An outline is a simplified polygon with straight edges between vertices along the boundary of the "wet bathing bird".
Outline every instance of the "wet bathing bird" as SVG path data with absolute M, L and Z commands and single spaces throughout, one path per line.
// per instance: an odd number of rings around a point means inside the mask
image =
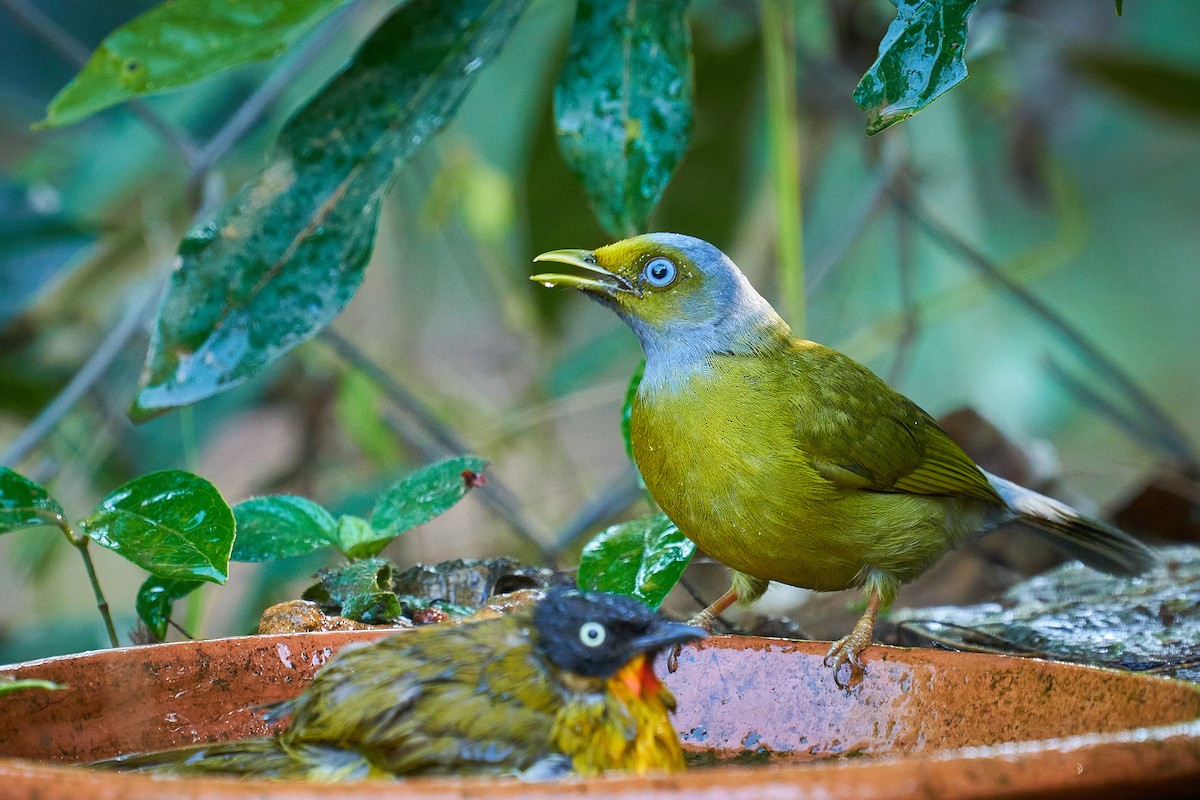
M 416 629 L 361 647 L 348 648 L 328 663 L 298 697 L 270 709 L 269 720 L 291 716 L 286 728 L 277 735 L 111 759 L 101 765 L 120 769 L 178 773 L 220 773 L 332 781 L 377 777 L 444 774 L 517 774 L 531 778 L 551 778 L 573 771 L 586 776 L 614 769 L 639 773 L 683 770 L 683 754 L 669 715 L 675 699 L 654 673 L 653 658 L 659 650 L 706 636 L 702 629 L 666 620 L 638 601 L 615 595 L 556 588 L 532 608 L 521 608 L 501 618 L 454 626 L 439 625 Z
M 616 312 L 635 332 L 646 355 L 645 371 L 633 402 L 630 435 L 635 460 L 650 494 L 685 536 L 732 570 L 732 588 L 692 621 L 706 627 L 735 601 L 754 602 L 773 581 L 824 591 L 864 587 L 867 609 L 847 636 L 832 644 L 826 659 L 840 685 L 839 669 L 849 662 L 852 678 L 863 674 L 859 653 L 870 644 L 877 614 L 892 601 L 900 585 L 919 576 L 943 554 L 973 534 L 1013 522 L 1042 534 L 1089 566 L 1114 574 L 1139 574 L 1157 561 L 1153 552 L 1133 538 L 1062 503 L 983 471 L 953 442 L 931 416 L 850 357 L 817 343 L 794 338 L 788 326 L 724 253 L 701 239 L 673 233 L 650 233 L 593 250 L 559 250 L 538 255 L 535 261 L 564 263 L 585 271 L 581 274 L 538 274 L 531 279 L 545 285 L 577 288 Z

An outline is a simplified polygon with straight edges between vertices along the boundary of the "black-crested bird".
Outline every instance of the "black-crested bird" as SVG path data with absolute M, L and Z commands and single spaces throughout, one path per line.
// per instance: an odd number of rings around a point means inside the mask
M 675 699 L 654 673 L 653 657 L 661 649 L 705 636 L 704 630 L 664 619 L 636 600 L 616 595 L 555 588 L 533 608 L 523 608 L 501 618 L 454 626 L 439 625 L 411 630 L 372 644 L 344 650 L 322 669 L 298 697 L 270 709 L 269 719 L 291 718 L 278 735 L 116 758 L 103 763 L 114 768 L 183 773 L 221 773 L 333 781 L 375 777 L 444 774 L 518 774 L 541 779 L 572 771 L 587 775 L 615 769 L 640 773 L 683 769 L 683 754 L 669 718 Z

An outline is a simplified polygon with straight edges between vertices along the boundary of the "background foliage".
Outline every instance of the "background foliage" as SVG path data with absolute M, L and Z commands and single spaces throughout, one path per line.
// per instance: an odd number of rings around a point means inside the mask
M 573 566 L 586 539 L 615 521 L 649 513 L 621 443 L 621 404 L 639 353 L 632 335 L 604 310 L 527 282 L 531 256 L 546 249 L 595 246 L 637 228 L 690 232 L 722 246 L 797 327 L 865 362 L 935 414 L 969 404 L 1018 441 L 1052 440 L 1069 491 L 1112 505 L 1164 464 L 1175 477 L 1194 469 L 1197 428 L 1196 191 L 1200 175 L 1200 6 L 1138 2 L 1122 10 L 1094 0 L 946 2 L 947 16 L 927 16 L 932 3 L 878 0 L 638 2 L 625 20 L 584 13 L 607 4 L 575 3 L 550 0 L 296 2 L 301 17 L 253 21 L 259 34 L 232 59 L 196 55 L 207 71 L 151 82 L 159 51 L 139 54 L 128 34 L 110 40 L 73 86 L 108 72 L 120 95 L 56 96 L 104 38 L 152 3 L 0 0 L 0 462 L 48 487 L 71 520 L 82 519 L 119 485 L 157 470 L 190 470 L 212 482 L 231 506 L 257 495 L 302 495 L 342 518 L 367 517 L 377 496 L 416 466 L 469 451 L 489 459 L 488 486 L 386 548 L 396 562 L 504 554 Z M 105 637 L 65 540 L 36 529 L 0 536 L 0 662 L 100 645 Z M 191 594 L 184 627 L 204 635 L 247 631 L 266 601 L 297 596 L 325 552 L 259 565 L 230 563 L 228 584 Z M 143 584 L 145 575 L 104 549 L 93 554 L 124 641 L 138 602 L 161 609 L 181 587 Z M 609 121 L 623 80 L 640 91 L 614 135 L 654 118 L 627 146 L 589 156 L 588 114 Z M 930 56 L 929 81 L 899 89 L 887 42 L 949 41 Z M 178 84 L 182 87 L 82 117 L 119 98 Z M 937 36 L 970 12 L 967 45 Z M 661 528 L 628 528 L 608 539 L 661 540 Z M 883 130 L 949 86 L 955 87 L 919 114 Z M 171 273 L 177 251 L 189 270 Z

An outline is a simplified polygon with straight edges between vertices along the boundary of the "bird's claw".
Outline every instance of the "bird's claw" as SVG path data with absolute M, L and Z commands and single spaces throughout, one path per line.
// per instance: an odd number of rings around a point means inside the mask
M 711 634 L 715 625 L 716 617 L 709 610 L 705 609 L 700 612 L 688 622 L 688 624 L 702 629 Z M 677 671 L 679 665 L 678 662 L 681 651 L 681 644 L 675 644 L 668 649 L 666 663 L 668 673 L 673 673 Z
M 860 643 L 854 632 L 834 643 L 827 652 L 823 660 L 824 666 L 833 668 L 835 684 L 840 688 L 845 689 L 861 680 L 866 670 L 859 654 L 870 643 L 869 639 L 865 642 Z M 841 678 L 842 666 L 849 664 L 849 680 L 844 683 Z

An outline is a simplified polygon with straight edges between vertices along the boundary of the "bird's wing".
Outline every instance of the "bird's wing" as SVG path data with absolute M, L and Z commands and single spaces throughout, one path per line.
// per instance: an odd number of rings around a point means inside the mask
M 386 641 L 346 653 L 324 668 L 292 709 L 292 721 L 282 739 L 298 753 L 302 745 L 334 744 L 362 753 L 376 768 L 396 774 L 453 772 L 506 771 L 525 768 L 547 753 L 553 714 L 549 688 L 520 621 L 512 617 L 437 631 L 437 637 L 421 631 L 400 634 Z
M 793 386 L 796 443 L 820 475 L 841 487 L 883 492 L 906 492 L 929 495 L 964 495 L 995 503 L 1002 502 L 982 472 L 927 412 L 892 389 L 868 369 L 835 350 L 803 342 L 790 363 L 788 383 Z

